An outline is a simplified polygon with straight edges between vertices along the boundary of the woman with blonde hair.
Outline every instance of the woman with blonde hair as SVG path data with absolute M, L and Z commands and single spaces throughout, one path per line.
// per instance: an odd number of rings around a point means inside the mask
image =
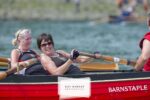
M 37 58 L 37 54 L 32 50 L 30 48 L 32 41 L 31 30 L 27 29 L 22 29 L 18 30 L 15 34 L 15 38 L 12 40 L 12 44 L 16 47 L 11 51 L 11 66 L 12 68 L 18 66 L 18 63 L 21 62 L 23 63 L 21 64 L 28 65 L 30 64 L 25 60 L 33 59 L 31 58 Z M 25 68 L 23 69 L 17 73 L 21 74 L 25 74 Z

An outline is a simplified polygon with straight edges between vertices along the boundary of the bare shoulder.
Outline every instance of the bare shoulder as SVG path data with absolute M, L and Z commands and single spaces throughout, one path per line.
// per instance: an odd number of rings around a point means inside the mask
M 60 56 L 67 57 L 67 58 L 71 55 L 69 53 L 63 50 L 58 50 L 56 51 Z
M 150 45 L 150 40 L 146 39 L 144 39 L 143 44 L 146 45 Z
M 48 66 L 53 64 L 54 63 L 52 59 L 48 56 L 44 54 L 40 54 L 40 58 L 42 58 L 40 60 L 43 66 Z
M 13 49 L 11 53 L 11 59 L 12 63 L 13 61 L 17 61 L 20 55 L 20 53 L 17 49 Z
M 51 60 L 52 59 L 48 56 L 42 53 L 41 55 L 40 53 L 41 60 L 45 60 L 43 61 L 47 60 Z
M 63 54 L 68 53 L 66 51 L 62 50 L 58 50 L 55 52 Z
M 20 53 L 18 49 L 13 49 L 11 52 L 11 54 L 19 55 Z

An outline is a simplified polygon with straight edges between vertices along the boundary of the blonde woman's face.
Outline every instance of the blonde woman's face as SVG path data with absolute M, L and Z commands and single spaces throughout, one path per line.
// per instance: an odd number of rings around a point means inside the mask
M 20 45 L 27 46 L 25 47 L 30 47 L 31 43 L 32 43 L 32 39 L 31 34 L 27 32 L 27 33 L 24 34 L 20 40 Z

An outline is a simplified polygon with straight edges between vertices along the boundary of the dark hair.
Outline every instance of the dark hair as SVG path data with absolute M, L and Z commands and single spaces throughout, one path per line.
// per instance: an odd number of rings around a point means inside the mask
M 51 41 L 53 46 L 54 46 L 54 44 L 53 39 L 51 34 L 43 33 L 42 34 L 38 36 L 37 41 L 37 45 L 40 50 L 41 50 L 41 44 L 42 40 L 49 41 L 50 40 Z

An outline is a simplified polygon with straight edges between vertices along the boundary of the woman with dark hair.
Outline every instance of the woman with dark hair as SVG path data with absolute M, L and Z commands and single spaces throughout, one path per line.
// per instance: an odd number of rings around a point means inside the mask
M 83 72 L 77 67 L 72 64 L 72 63 L 76 61 L 79 62 L 84 62 L 89 60 L 91 58 L 87 57 L 77 57 L 79 56 L 79 52 L 77 50 L 73 49 L 70 54 L 66 52 L 61 50 L 57 51 L 55 51 L 54 46 L 54 44 L 52 36 L 50 34 L 42 33 L 37 39 L 37 44 L 39 49 L 41 50 L 42 54 L 40 56 L 41 63 L 46 71 L 50 74 L 52 75 L 56 75 L 71 74 L 83 74 Z

